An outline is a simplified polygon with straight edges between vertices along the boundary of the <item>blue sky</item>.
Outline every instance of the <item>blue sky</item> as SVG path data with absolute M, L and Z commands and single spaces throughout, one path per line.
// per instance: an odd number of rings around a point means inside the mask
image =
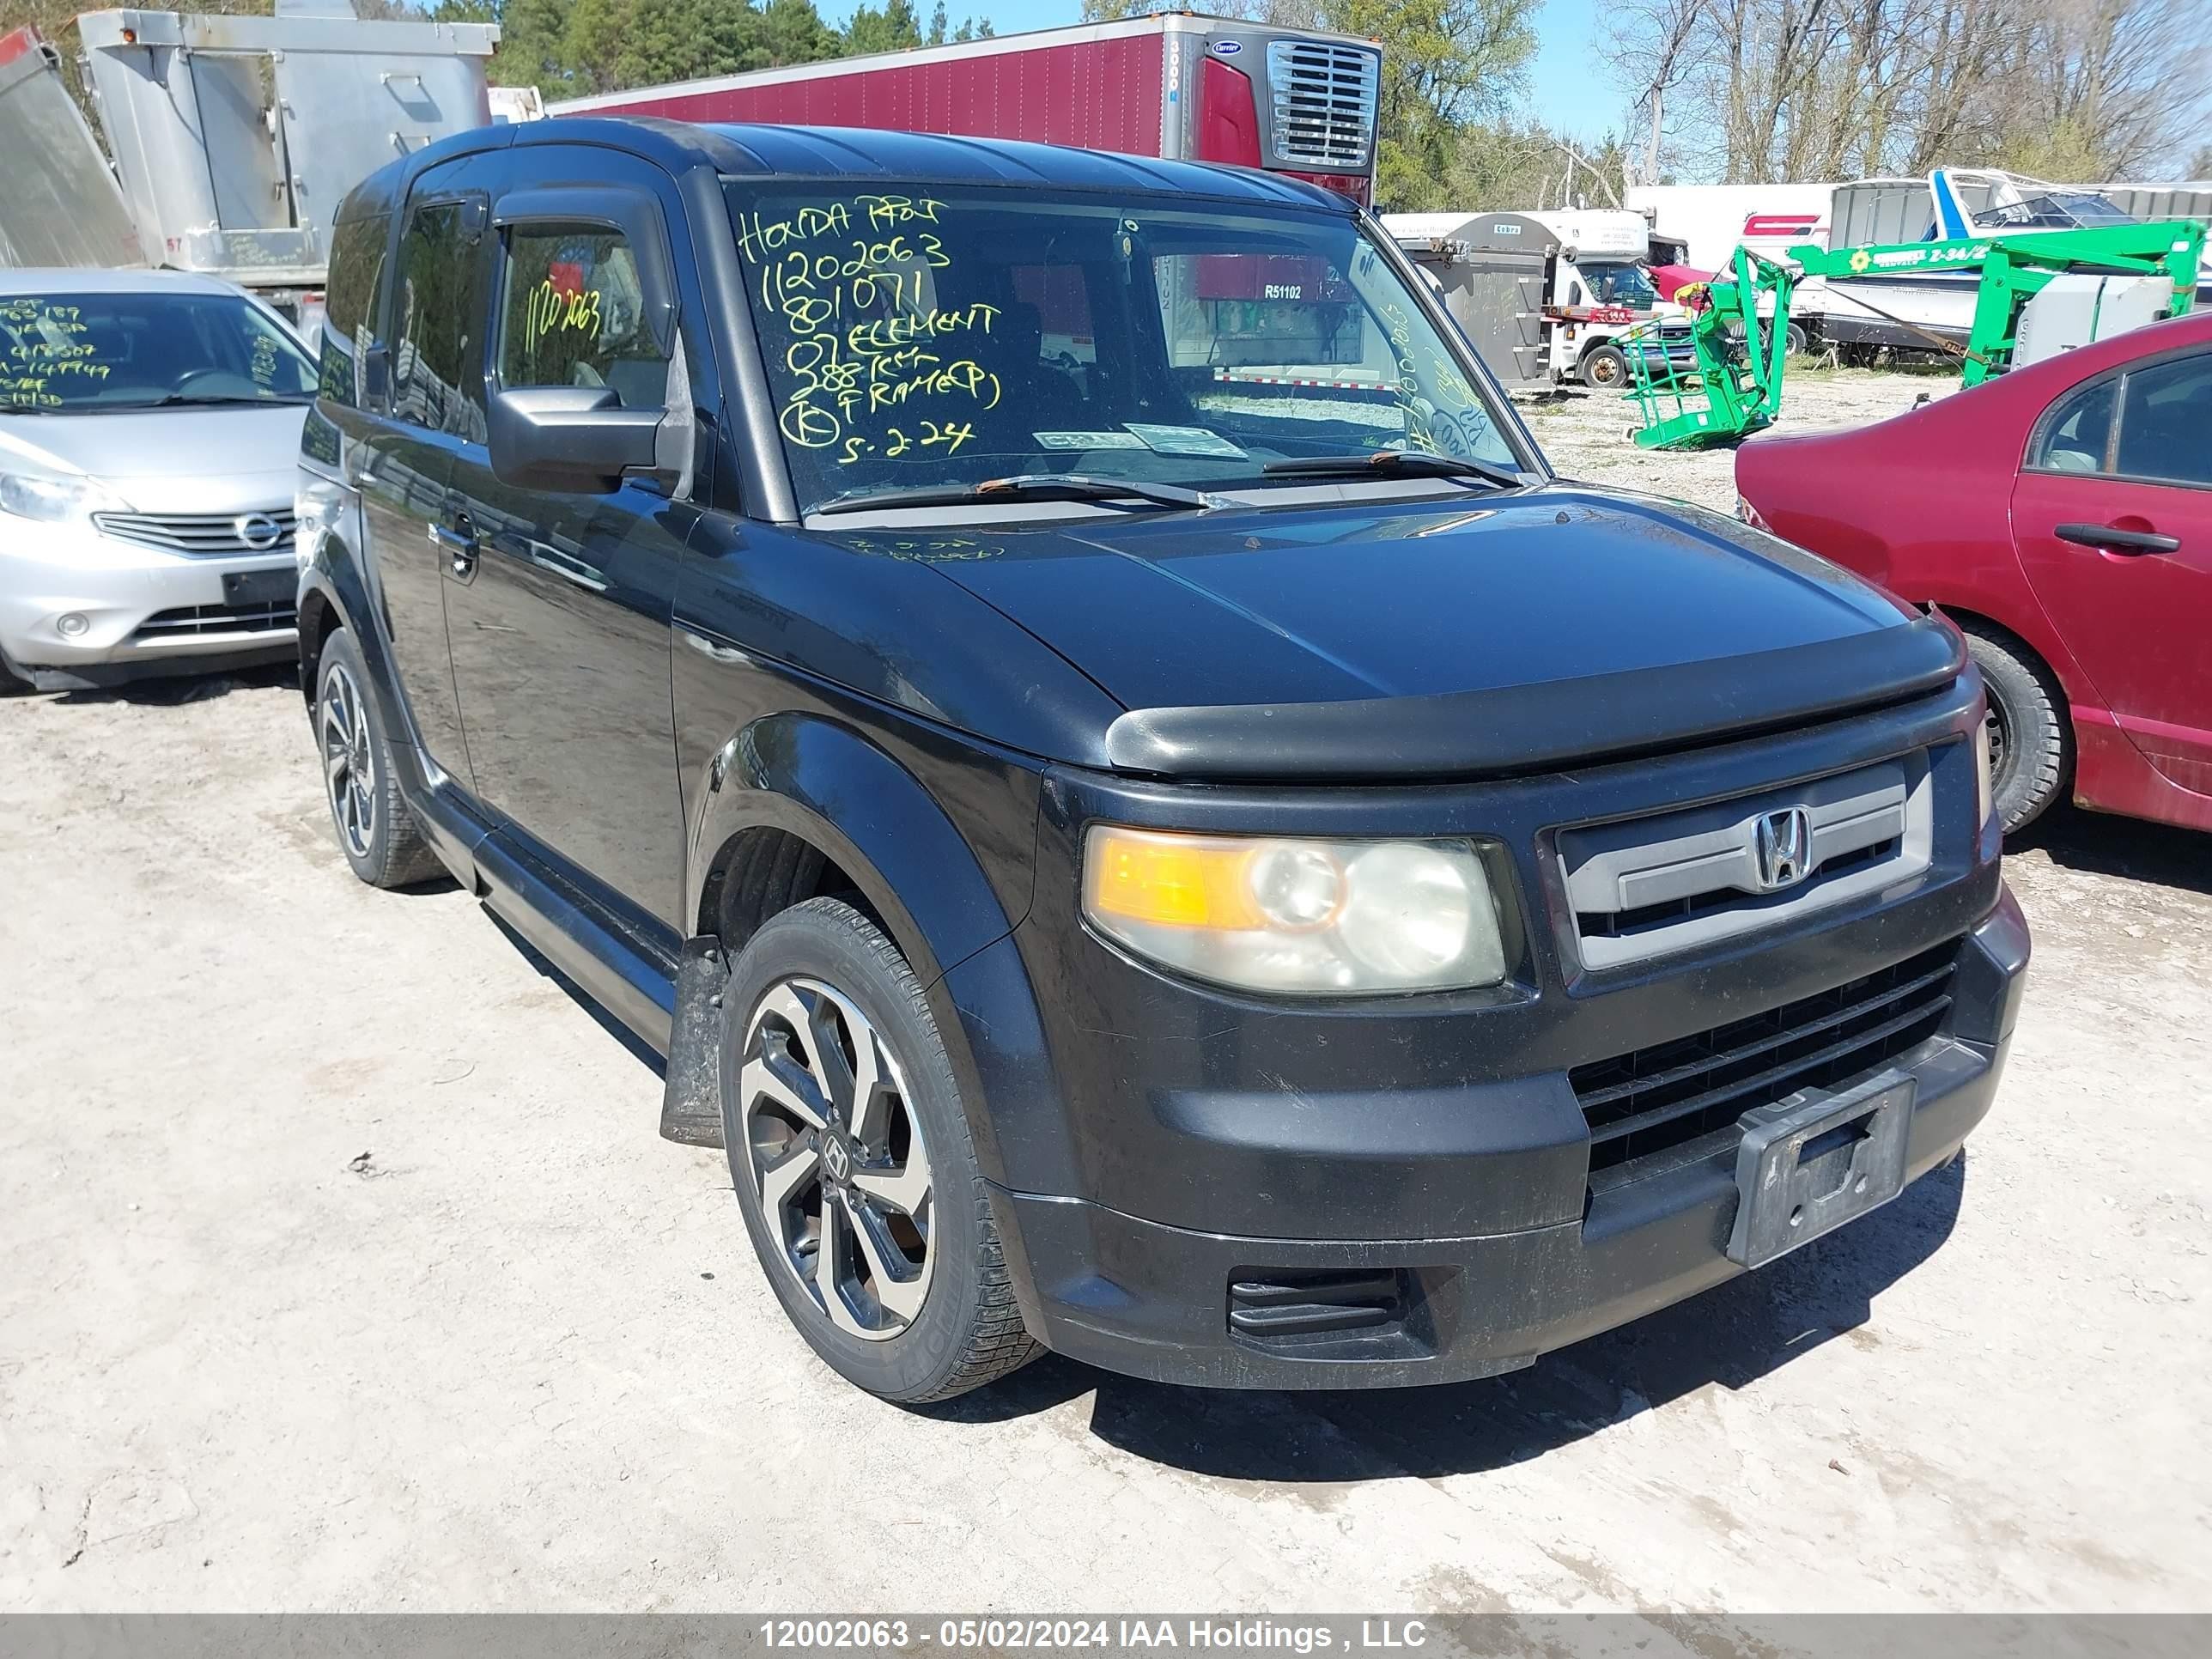
M 1540 47 L 1530 71 L 1530 106 L 1547 122 L 1574 136 L 1594 140 L 1622 122 L 1621 98 L 1592 50 L 1595 0 L 1546 0 L 1537 19 Z M 947 0 L 947 9 L 955 21 L 968 14 L 988 18 L 1000 33 L 1064 25 L 1079 21 L 1082 0 Z M 818 8 L 831 22 L 842 23 L 854 8 L 855 0 L 823 0 Z M 927 19 L 934 0 L 916 0 L 916 9 Z M 1198 0 L 1189 0 L 1193 9 L 1206 9 Z

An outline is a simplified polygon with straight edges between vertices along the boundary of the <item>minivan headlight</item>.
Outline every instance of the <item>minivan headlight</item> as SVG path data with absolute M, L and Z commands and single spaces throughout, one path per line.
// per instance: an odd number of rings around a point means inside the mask
M 52 474 L 0 471 L 0 510 L 23 518 L 53 523 L 79 517 L 89 510 L 101 495 L 96 485 L 86 477 L 71 478 Z
M 1083 911 L 1093 927 L 1145 957 L 1196 978 L 1261 993 L 1348 995 L 1474 987 L 1498 983 L 1506 973 L 1496 902 L 1482 861 L 1467 841 L 1253 838 L 1144 830 L 1094 824 L 1086 840 Z

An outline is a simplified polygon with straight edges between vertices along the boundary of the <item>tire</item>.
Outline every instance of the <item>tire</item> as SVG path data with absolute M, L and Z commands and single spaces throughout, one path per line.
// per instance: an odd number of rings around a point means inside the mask
M 1791 322 L 1787 326 L 1785 338 L 1787 353 L 1795 356 L 1802 355 L 1807 351 L 1809 344 L 1808 337 L 1803 327 L 1796 322 Z
M 325 794 L 340 849 L 359 879 L 373 886 L 389 890 L 416 884 L 445 874 L 444 867 L 425 842 L 399 787 L 388 738 L 374 697 L 366 695 L 370 678 L 349 632 L 341 629 L 330 635 L 317 662 L 313 726 L 325 781 Z
M 1628 374 L 1625 356 L 1616 346 L 1601 345 L 1592 349 L 1581 359 L 1577 373 L 1583 385 L 1592 390 L 1619 391 L 1626 386 Z
M 1042 1352 L 1024 1329 L 987 1200 L 956 1081 L 920 984 L 894 944 L 857 908 L 836 898 L 814 898 L 769 919 L 736 960 L 724 996 L 724 1129 L 732 1180 L 749 1234 L 779 1303 L 817 1355 L 848 1382 L 891 1402 L 911 1405 L 946 1399 L 1000 1379 Z M 872 1068 L 885 1086 L 869 1091 L 852 1081 Z
M 2011 835 L 2032 823 L 2062 793 L 2071 761 L 2070 735 L 2062 694 L 2045 667 L 2021 641 L 1986 625 L 1961 624 L 1972 658 L 1982 672 L 1989 695 L 1994 805 L 2005 834 Z

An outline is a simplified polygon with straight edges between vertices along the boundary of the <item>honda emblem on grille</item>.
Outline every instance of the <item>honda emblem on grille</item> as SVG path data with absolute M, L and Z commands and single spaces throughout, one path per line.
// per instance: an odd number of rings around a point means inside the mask
M 1795 885 L 1807 876 L 1810 861 L 1812 830 L 1809 811 L 1800 805 L 1764 814 L 1756 822 L 1755 850 L 1758 878 L 1764 890 L 1772 891 Z
M 242 515 L 234 521 L 233 531 L 247 548 L 258 551 L 275 548 L 283 538 L 284 532 L 281 525 L 269 514 L 257 512 Z

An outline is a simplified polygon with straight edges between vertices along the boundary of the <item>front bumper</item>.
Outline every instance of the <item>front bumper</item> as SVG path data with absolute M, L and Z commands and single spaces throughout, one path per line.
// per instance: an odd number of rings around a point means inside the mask
M 0 519 L 0 659 L 42 689 L 62 689 L 281 660 L 297 652 L 290 605 L 234 604 L 226 595 L 225 576 L 294 570 L 289 546 L 267 553 L 207 556 L 172 554 L 105 537 L 89 524 L 46 525 Z
M 1735 1137 L 1716 1136 L 1634 1180 L 1595 1182 L 1580 1219 L 1490 1234 L 1413 1239 L 1242 1237 L 1145 1221 L 1094 1202 L 994 1190 L 994 1200 L 1031 1332 L 1054 1350 L 1109 1370 L 1168 1382 L 1224 1387 L 1329 1389 L 1455 1382 L 1518 1369 L 1541 1355 L 1664 1307 L 1744 1272 L 1726 1254 L 1739 1203 Z M 1952 1015 L 1943 1032 L 1895 1061 L 1918 1085 L 1905 1155 L 1908 1183 L 1948 1161 L 1992 1104 L 2020 1001 L 2028 953 L 2028 932 L 2009 892 L 1960 942 Z M 1389 1319 L 1341 1334 L 1308 1330 L 1278 1338 L 1240 1330 L 1235 1313 L 1320 1286 L 1324 1297 L 1347 1286 L 1391 1310 Z M 1386 1128 L 1391 1145 L 1368 1152 L 1389 1162 L 1394 1184 L 1421 1185 L 1425 1171 L 1466 1170 L 1462 1124 L 1444 1125 L 1415 1109 Z M 1529 1077 L 1516 1086 L 1533 1101 L 1560 1085 L 1558 1077 Z M 1511 1134 L 1510 1100 L 1497 1097 L 1498 1120 Z M 1510 1164 L 1523 1149 L 1501 1143 L 1498 1160 Z

